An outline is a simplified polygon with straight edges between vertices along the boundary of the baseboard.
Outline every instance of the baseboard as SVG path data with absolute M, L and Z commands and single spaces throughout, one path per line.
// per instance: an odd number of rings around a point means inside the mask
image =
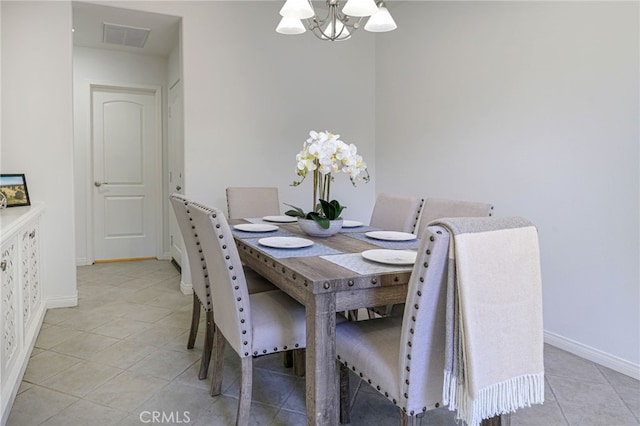
M 76 267 L 81 266 L 89 266 L 94 264 L 94 261 L 84 257 L 80 258 L 76 258 Z M 172 258 L 170 254 L 166 253 L 158 257 L 153 257 L 159 260 L 171 260 Z
M 94 263 L 88 260 L 90 259 L 84 258 L 76 258 L 76 266 L 88 266 L 93 264 Z
M 47 309 L 57 308 L 72 307 L 78 306 L 78 298 L 77 294 L 73 296 L 55 297 L 46 298 L 46 305 Z
M 191 284 L 185 284 L 185 283 L 181 281 L 180 284 L 180 288 L 181 292 L 185 295 L 189 295 L 193 294 L 193 289 Z
M 548 331 L 544 331 L 544 339 L 545 343 L 556 347 L 611 369 L 631 377 L 640 381 L 640 365 L 631 362 L 610 354 L 559 335 Z

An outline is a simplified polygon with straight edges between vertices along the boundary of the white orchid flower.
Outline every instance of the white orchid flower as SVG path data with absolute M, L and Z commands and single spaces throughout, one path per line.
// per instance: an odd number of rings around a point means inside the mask
M 316 169 L 316 166 L 314 161 L 310 159 L 300 159 L 302 160 L 298 161 L 297 166 L 298 170 L 304 171 L 306 175 L 307 170 L 308 171 L 312 171 Z
M 324 165 L 320 165 L 317 170 L 323 175 L 326 175 L 332 172 L 332 168 L 330 166 Z
M 362 157 L 358 154 L 356 145 L 346 143 L 340 139 L 340 135 L 325 131 L 318 132 L 312 130 L 303 145 L 303 149 L 296 155 L 296 164 L 297 174 L 301 177 L 298 181 L 294 181 L 292 185 L 297 186 L 301 184 L 309 171 L 313 172 L 315 185 L 314 190 L 315 203 L 318 198 L 329 199 L 330 183 L 333 179 L 332 174 L 341 173 L 346 173 L 354 186 L 357 180 L 368 182 L 370 178 L 367 170 L 367 166 Z M 364 173 L 364 177 L 360 176 Z

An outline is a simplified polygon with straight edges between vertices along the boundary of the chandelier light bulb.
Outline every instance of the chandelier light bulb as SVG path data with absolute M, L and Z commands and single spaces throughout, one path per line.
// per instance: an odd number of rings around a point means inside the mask
M 383 4 L 378 9 L 377 13 L 371 16 L 366 24 L 365 23 L 364 30 L 372 32 L 386 32 L 394 30 L 398 27 L 396 24 L 388 10 Z
M 357 17 L 365 17 L 370 16 L 376 13 L 378 9 L 374 0 L 348 0 L 344 7 L 343 6 L 342 12 L 347 15 Z
M 305 33 L 306 29 L 302 22 L 298 19 L 290 17 L 283 16 L 276 29 L 276 32 L 287 35 L 293 35 Z
M 307 19 L 313 17 L 315 13 L 309 1 L 307 0 L 286 0 L 286 2 L 283 6 L 280 11 L 280 15 L 284 17 L 299 19 Z

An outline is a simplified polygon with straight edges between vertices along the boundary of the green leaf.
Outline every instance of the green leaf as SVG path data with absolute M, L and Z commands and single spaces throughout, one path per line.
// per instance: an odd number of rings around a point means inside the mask
M 303 210 L 298 207 L 285 203 L 284 204 L 289 206 L 293 208 L 293 210 L 289 210 L 285 212 L 285 215 L 295 217 L 300 217 L 304 218 L 306 215 Z
M 320 227 L 324 229 L 328 229 L 330 225 L 330 219 L 315 212 L 312 212 L 307 215 L 307 218 L 310 218 L 314 220 Z
M 346 207 L 341 205 L 337 200 L 332 200 L 330 203 L 325 200 L 320 200 L 322 211 L 325 216 L 330 220 L 334 220 L 339 219 L 342 212 Z

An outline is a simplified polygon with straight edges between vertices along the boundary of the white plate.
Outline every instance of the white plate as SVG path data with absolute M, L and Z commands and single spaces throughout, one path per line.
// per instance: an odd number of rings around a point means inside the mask
M 265 246 L 275 248 L 301 248 L 310 246 L 314 244 L 313 241 L 307 239 L 295 237 L 270 237 L 266 238 L 262 238 L 258 240 L 258 243 Z
M 363 224 L 362 222 L 351 220 L 343 220 L 343 224 L 342 227 L 345 228 L 352 228 L 362 226 Z
M 410 233 L 394 231 L 371 231 L 364 234 L 371 238 L 382 240 L 395 241 L 408 241 L 416 239 L 416 235 Z
M 279 226 L 267 224 L 254 224 L 250 223 L 248 224 L 240 224 L 234 225 L 234 229 L 247 232 L 268 232 L 277 230 Z
M 264 216 L 262 219 L 269 222 L 284 223 L 289 223 L 296 222 L 297 218 L 289 216 L 283 215 L 281 216 Z
M 377 249 L 373 250 L 369 250 L 362 252 L 362 256 L 366 259 L 379 263 L 395 265 L 412 265 L 415 263 L 417 252 L 413 251 L 382 249 Z

